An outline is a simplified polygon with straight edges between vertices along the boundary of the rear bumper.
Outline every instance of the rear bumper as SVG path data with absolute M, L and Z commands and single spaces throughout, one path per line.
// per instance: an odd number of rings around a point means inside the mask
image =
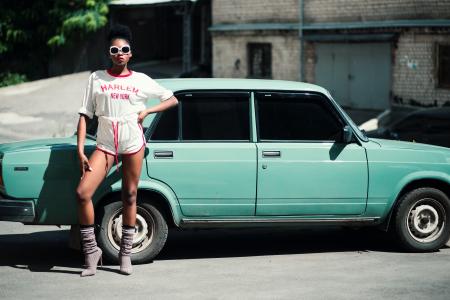
M 29 223 L 35 221 L 35 209 L 33 200 L 23 200 L 7 199 L 0 195 L 0 221 L 9 221 Z

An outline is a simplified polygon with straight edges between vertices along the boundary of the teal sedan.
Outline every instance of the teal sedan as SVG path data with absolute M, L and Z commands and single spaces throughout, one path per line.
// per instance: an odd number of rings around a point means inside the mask
M 138 263 L 151 261 L 165 245 L 169 227 L 192 228 L 298 225 L 309 226 L 327 224 L 351 226 L 373 226 L 394 232 L 400 244 L 409 251 L 434 251 L 443 246 L 450 238 L 450 149 L 431 145 L 367 138 L 352 121 L 326 90 L 316 85 L 287 81 L 246 79 L 162 79 L 158 83 L 174 91 L 180 105 L 145 118 L 146 153 L 139 183 L 136 234 L 133 243 L 133 262 Z M 15 221 L 27 224 L 60 225 L 77 223 L 75 190 L 80 177 L 77 158 L 76 135 L 70 137 L 18 142 L 0 145 L 0 220 Z M 120 175 L 113 168 L 94 196 L 98 241 L 108 258 L 115 259 L 119 250 L 122 220 L 120 195 L 121 185 Z M 86 154 L 95 150 L 95 126 L 86 142 Z M 159 100 L 149 98 L 148 107 L 157 104 Z

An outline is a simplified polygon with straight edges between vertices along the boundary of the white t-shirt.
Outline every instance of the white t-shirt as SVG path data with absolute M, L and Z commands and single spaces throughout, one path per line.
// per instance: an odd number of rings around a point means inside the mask
M 119 76 L 113 75 L 107 70 L 99 70 L 91 74 L 86 88 L 82 106 L 78 112 L 92 118 L 94 114 L 97 116 L 116 117 L 120 117 L 139 112 L 145 109 L 147 100 L 153 98 L 159 98 L 162 102 L 173 96 L 173 92 L 163 87 L 150 77 L 143 73 L 132 71 L 128 74 Z

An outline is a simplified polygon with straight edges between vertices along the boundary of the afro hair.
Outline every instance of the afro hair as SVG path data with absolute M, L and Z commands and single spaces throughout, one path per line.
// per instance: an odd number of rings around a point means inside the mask
M 119 24 L 114 24 L 110 29 L 107 38 L 108 42 L 110 42 L 115 39 L 119 39 L 117 38 L 123 39 L 127 41 L 131 44 L 132 42 L 132 34 L 130 28 L 127 26 Z

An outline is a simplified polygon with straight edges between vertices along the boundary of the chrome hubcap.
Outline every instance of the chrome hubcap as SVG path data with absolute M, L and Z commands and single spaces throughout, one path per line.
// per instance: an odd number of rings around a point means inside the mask
M 439 202 L 433 199 L 427 198 L 419 200 L 416 204 L 412 206 L 408 214 L 407 225 L 410 235 L 416 240 L 420 242 L 431 242 L 437 239 L 441 234 L 445 225 L 445 210 Z
M 147 211 L 142 208 L 138 206 L 137 209 L 136 222 L 135 229 L 136 227 L 136 232 L 133 238 L 133 244 L 132 253 L 137 253 L 142 251 L 150 245 L 153 239 L 153 235 L 155 228 L 155 223 L 153 218 Z M 107 227 L 108 238 L 110 242 L 115 249 L 120 250 L 120 244 L 122 236 L 122 207 L 114 213 L 108 222 L 108 229 Z

